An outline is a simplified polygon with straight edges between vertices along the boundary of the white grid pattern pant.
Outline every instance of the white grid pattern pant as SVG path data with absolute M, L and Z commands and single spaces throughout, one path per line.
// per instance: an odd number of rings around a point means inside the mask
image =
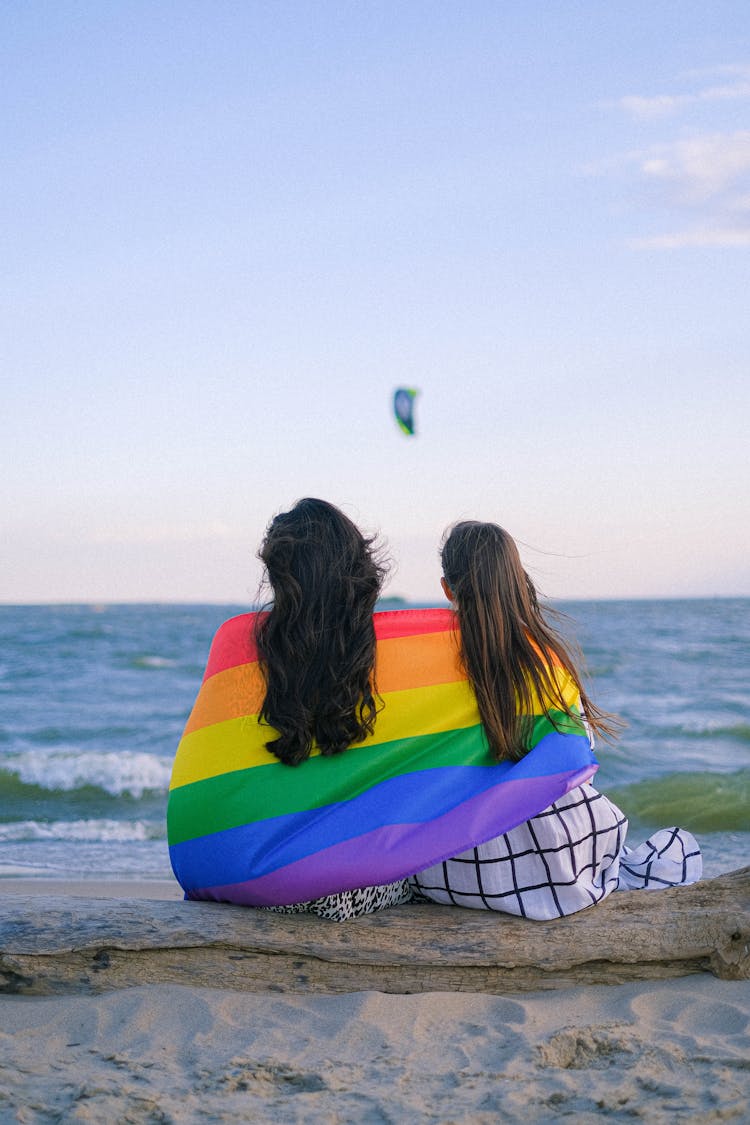
M 616 889 L 652 889 L 695 882 L 700 878 L 702 866 L 699 847 L 690 833 L 675 828 L 659 831 L 637 850 L 624 847 L 628 823 L 621 810 L 589 784 L 576 788 L 541 813 L 504 834 L 414 875 L 410 881 L 416 898 L 446 904 L 504 912 L 535 920 L 546 920 L 572 914 L 605 898 Z

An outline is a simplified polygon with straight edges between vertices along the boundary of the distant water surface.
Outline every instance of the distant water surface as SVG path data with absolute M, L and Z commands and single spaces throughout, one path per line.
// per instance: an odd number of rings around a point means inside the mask
M 0 606 L 0 875 L 27 874 L 54 877 L 170 878 L 165 832 L 166 795 L 174 752 L 201 679 L 211 637 L 220 623 L 245 607 L 215 606 L 114 605 L 110 606 Z M 631 818 L 630 842 L 638 842 L 651 828 L 679 824 L 692 830 L 701 841 L 708 876 L 750 863 L 750 599 L 579 602 L 561 605 L 585 654 L 593 697 L 629 723 L 616 746 L 600 745 L 598 784 Z

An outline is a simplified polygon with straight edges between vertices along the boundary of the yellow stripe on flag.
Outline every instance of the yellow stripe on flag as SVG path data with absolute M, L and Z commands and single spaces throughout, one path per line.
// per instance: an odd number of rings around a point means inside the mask
M 236 770 L 277 763 L 278 759 L 263 745 L 274 737 L 273 728 L 259 724 L 255 715 L 245 715 L 194 730 L 184 735 L 176 755 L 170 788 L 175 788 Z M 384 709 L 378 713 L 374 734 L 365 744 L 373 746 L 400 739 L 443 732 L 479 724 L 479 717 L 473 692 L 465 680 L 450 684 L 442 684 L 383 694 Z M 321 752 L 314 747 L 312 756 Z

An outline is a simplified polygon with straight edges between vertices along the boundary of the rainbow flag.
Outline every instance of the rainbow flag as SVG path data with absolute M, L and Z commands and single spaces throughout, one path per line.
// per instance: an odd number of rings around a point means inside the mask
M 202 685 L 175 757 L 168 804 L 168 837 L 172 867 L 187 897 L 259 906 L 289 904 L 343 890 L 395 881 L 513 828 L 592 776 L 598 768 L 581 720 L 553 712 L 557 730 L 538 703 L 530 723 L 529 752 L 519 763 L 496 763 L 489 752 L 473 693 L 461 668 L 451 610 L 430 609 L 376 613 L 376 685 L 383 704 L 372 736 L 336 756 L 324 757 L 316 747 L 308 760 L 296 767 L 285 765 L 264 748 L 273 731 L 257 721 L 265 690 L 253 638 L 253 614 L 238 616 L 222 624 L 214 639 Z M 568 703 L 578 706 L 577 690 L 561 667 L 556 669 Z

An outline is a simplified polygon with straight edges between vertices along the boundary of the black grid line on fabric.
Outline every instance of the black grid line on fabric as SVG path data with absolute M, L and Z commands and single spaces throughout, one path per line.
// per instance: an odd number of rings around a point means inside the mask
M 477 890 L 473 891 L 467 888 L 458 888 L 451 884 L 449 872 L 444 873 L 445 882 L 429 883 L 419 874 L 412 877 L 411 882 L 420 892 L 439 891 L 448 895 L 454 905 L 460 905 L 457 899 L 477 898 L 487 903 L 515 896 L 519 903 L 519 908 L 523 909 L 522 895 L 527 892 L 537 892 L 545 889 L 562 888 L 575 886 L 580 880 L 581 875 L 595 867 L 589 863 L 579 866 L 577 877 L 567 879 L 553 878 L 548 866 L 546 878 L 538 882 L 529 882 L 521 883 L 516 876 L 514 885 L 503 891 L 490 891 L 479 885 L 481 869 L 497 867 L 497 863 L 507 863 L 517 876 L 516 866 L 519 855 L 511 854 L 499 861 L 480 858 L 475 854 L 471 859 L 467 858 L 461 861 L 477 871 Z M 595 896 L 592 901 L 600 901 Z
M 688 876 L 688 861 L 700 857 L 700 849 L 686 851 L 684 838 L 679 829 L 674 827 L 669 830 L 669 835 L 663 846 L 657 849 L 652 839 L 648 839 L 639 851 L 648 848 L 647 857 L 636 864 L 629 863 L 627 857 L 622 858 L 621 867 L 641 888 L 657 887 L 657 888 L 674 886 L 677 880 L 673 878 L 665 878 L 653 873 L 653 864 L 657 859 L 661 859 L 678 845 L 680 854 L 681 881 L 686 883 Z
M 678 839 L 680 844 L 680 849 L 682 853 L 682 878 L 685 879 L 686 875 L 687 859 L 682 839 L 679 834 L 677 828 L 672 828 L 670 837 L 665 846 L 657 851 L 657 855 L 661 858 L 663 854 L 671 849 L 676 839 Z
M 496 839 L 495 843 L 505 849 L 503 854 L 484 856 L 475 848 L 440 865 L 441 880 L 436 871 L 429 881 L 423 872 L 412 877 L 412 885 L 419 897 L 429 897 L 430 892 L 446 896 L 453 905 L 479 905 L 495 910 L 503 900 L 515 899 L 515 913 L 528 918 L 531 899 L 538 907 L 540 896 L 547 897 L 554 905 L 554 913 L 562 917 L 566 911 L 557 890 L 575 886 L 587 872 L 595 873 L 598 865 L 603 866 L 603 886 L 584 887 L 591 904 L 598 902 L 617 886 L 616 875 L 607 876 L 606 864 L 611 865 L 620 854 L 627 819 L 601 793 L 579 787 L 524 824 Z M 564 812 L 585 807 L 587 813 L 585 830 L 572 831 Z M 556 838 L 563 834 L 565 840 L 553 844 L 542 844 L 546 819 L 556 818 Z M 562 871 L 554 871 L 554 857 L 567 851 L 571 874 L 563 878 Z M 537 860 L 535 878 L 531 880 L 520 873 L 524 861 L 532 857 Z M 602 823 L 598 825 L 594 810 L 599 801 L 604 801 Z M 600 838 L 608 838 L 604 847 L 599 843 Z M 612 832 L 616 835 L 613 849 Z M 538 874 L 541 865 L 543 877 Z
M 562 816 L 559 808 L 555 807 L 555 813 L 560 827 L 567 838 L 570 850 L 570 860 L 574 875 L 578 874 L 576 863 L 576 854 L 572 836 L 566 818 Z
M 475 872 L 478 890 L 478 893 L 485 907 L 489 906 L 488 901 L 483 892 L 482 873 L 482 866 L 478 859 L 478 853 L 474 849 L 475 865 Z
M 548 860 L 543 849 L 540 850 L 540 846 L 536 835 L 534 829 L 533 821 L 528 821 L 528 829 L 545 869 L 547 877 L 547 885 L 549 886 L 554 904 L 559 916 L 563 916 L 564 912 L 561 908 L 555 882 L 553 879 Z M 576 882 L 578 877 L 575 872 L 575 862 L 572 882 Z
M 566 819 L 562 814 L 566 809 L 595 805 L 596 801 L 602 799 L 602 794 L 596 794 L 593 798 L 574 802 L 569 805 L 558 803 L 526 822 L 520 828 L 542 821 L 548 817 L 554 817 L 562 825 L 567 839 L 564 843 L 540 845 L 536 838 L 523 850 L 511 849 L 509 832 L 498 838 L 506 842 L 507 855 L 480 859 L 482 863 L 502 863 L 539 853 L 554 854 L 566 851 L 573 851 L 593 837 L 599 838 L 607 835 L 616 829 L 621 830 L 627 823 L 626 816 L 620 816 L 616 821 L 597 827 L 592 817 L 592 829 L 574 838 Z M 449 862 L 457 864 L 463 863 L 473 865 L 476 860 L 467 854 L 453 857 Z M 614 858 L 617 852 L 608 854 L 604 851 L 603 858 Z
M 592 862 L 596 867 L 596 849 L 597 839 L 595 818 L 592 811 L 591 804 L 588 800 L 585 800 L 586 809 L 590 819 L 593 840 L 592 847 L 593 848 L 592 855 Z
M 627 820 L 623 817 L 617 824 L 617 832 L 616 841 L 617 855 L 621 856 L 624 847 L 628 824 Z M 608 882 L 612 881 L 617 888 L 619 877 L 619 873 L 606 881 Z
M 453 905 L 460 905 L 456 901 L 450 888 L 448 876 L 447 861 L 444 861 L 442 866 L 445 889 Z
M 507 834 L 503 838 L 506 842 L 510 857 L 512 875 L 514 892 L 517 900 L 520 916 L 525 918 L 527 916 L 522 894 L 518 882 L 516 864 L 516 859 L 509 845 Z

